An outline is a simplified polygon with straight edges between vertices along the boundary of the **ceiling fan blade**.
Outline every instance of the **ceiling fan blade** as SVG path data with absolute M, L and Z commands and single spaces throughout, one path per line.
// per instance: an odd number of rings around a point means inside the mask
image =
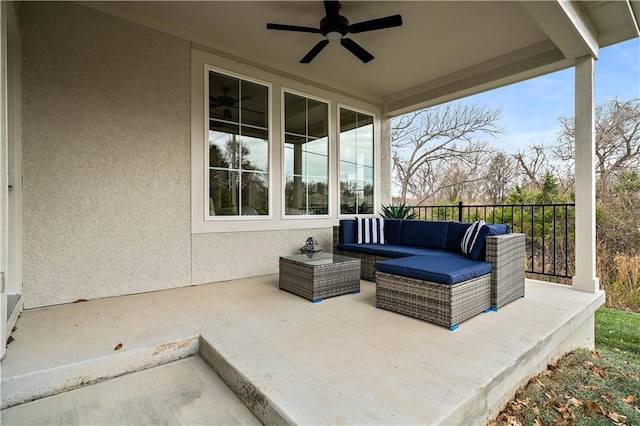
M 280 24 L 271 23 L 267 23 L 267 29 L 275 30 L 288 31 L 300 32 L 313 33 L 320 33 L 320 30 L 316 28 L 299 26 Z
M 310 63 L 325 47 L 329 44 L 329 40 L 324 39 L 326 40 L 322 40 L 315 45 L 300 61 L 300 63 Z
M 348 32 L 352 34 L 389 28 L 400 26 L 402 25 L 402 16 L 398 14 L 394 15 L 361 22 L 353 24 L 348 27 Z
M 361 60 L 362 62 L 367 63 L 374 59 L 374 56 L 372 55 L 353 40 L 348 38 L 343 38 L 340 42 L 342 46 L 349 50 L 353 54 Z
M 335 1 L 325 0 L 324 3 L 325 10 L 327 18 L 328 17 L 336 17 L 339 15 L 340 5 L 339 1 Z

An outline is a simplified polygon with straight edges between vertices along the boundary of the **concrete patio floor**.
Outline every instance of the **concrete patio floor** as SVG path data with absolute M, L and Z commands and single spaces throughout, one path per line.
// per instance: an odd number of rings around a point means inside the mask
M 563 352 L 574 348 L 578 342 L 592 342 L 593 312 L 604 302 L 604 292 L 593 294 L 574 291 L 565 286 L 527 280 L 526 297 L 493 312 L 476 316 L 454 331 L 374 307 L 376 285 L 362 280 L 361 293 L 334 297 L 317 304 L 278 289 L 278 275 L 268 276 L 23 311 L 1 367 L 2 424 L 25 424 L 46 418 L 48 423 L 103 423 L 102 417 L 121 423 L 221 423 L 219 415 L 205 410 L 194 418 L 194 410 L 215 404 L 214 399 L 229 394 L 224 386 L 167 404 L 166 400 L 189 392 L 195 380 L 209 380 L 202 358 L 246 404 L 257 418 L 266 423 L 331 424 L 482 424 L 492 417 L 526 380 Z M 225 417 L 229 422 L 248 423 L 254 422 L 242 412 Z M 150 394 L 158 396 L 134 405 L 121 403 L 122 394 L 138 401 Z M 192 373 L 174 373 L 170 382 L 162 371 L 180 367 Z M 188 357 L 188 366 L 178 366 L 174 361 Z M 235 402 L 221 403 L 225 407 L 236 407 Z

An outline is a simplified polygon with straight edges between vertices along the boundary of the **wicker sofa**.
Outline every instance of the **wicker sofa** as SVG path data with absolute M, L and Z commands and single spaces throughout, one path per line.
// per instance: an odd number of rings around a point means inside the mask
M 487 309 L 495 310 L 519 298 L 524 296 L 524 255 L 525 235 L 509 233 L 507 225 L 487 225 L 474 248 L 473 256 L 462 254 L 460 247 L 461 240 L 471 223 L 385 219 L 384 224 L 385 244 L 357 244 L 357 222 L 353 220 L 340 220 L 340 225 L 333 228 L 334 253 L 359 258 L 361 262 L 361 279 L 377 282 L 375 305 L 455 329 L 459 323 Z

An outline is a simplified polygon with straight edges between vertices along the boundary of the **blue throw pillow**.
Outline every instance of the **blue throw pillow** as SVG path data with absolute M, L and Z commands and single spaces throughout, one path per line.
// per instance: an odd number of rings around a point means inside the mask
M 478 260 L 482 253 L 486 237 L 490 230 L 483 220 L 475 222 L 468 228 L 463 237 L 460 247 L 461 251 L 472 259 Z
M 384 236 L 384 220 L 381 218 L 356 218 L 357 224 L 357 244 L 367 244 L 372 243 L 383 244 L 385 243 Z

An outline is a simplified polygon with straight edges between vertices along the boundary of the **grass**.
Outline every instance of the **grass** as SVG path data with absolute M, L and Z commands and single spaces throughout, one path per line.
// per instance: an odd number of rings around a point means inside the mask
M 530 381 L 489 425 L 617 425 L 640 425 L 640 314 L 603 308 L 596 311 L 595 321 L 596 351 L 581 349 L 567 355 L 558 362 Z

